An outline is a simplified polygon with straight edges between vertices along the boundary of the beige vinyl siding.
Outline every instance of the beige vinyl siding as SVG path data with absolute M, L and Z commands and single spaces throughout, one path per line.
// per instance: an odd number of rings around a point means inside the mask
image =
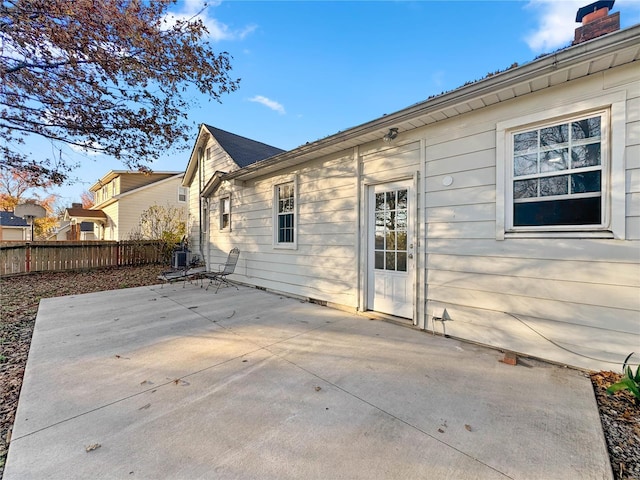
M 119 221 L 118 228 L 119 240 L 126 240 L 130 238 L 131 233 L 135 231 L 138 227 L 141 215 L 146 210 L 153 205 L 157 205 L 163 207 L 174 207 L 187 209 L 186 204 L 178 203 L 178 188 L 181 183 L 181 178 L 177 177 L 168 181 L 162 181 L 126 195 L 119 199 L 118 204 Z
M 242 250 L 235 278 L 249 284 L 360 309 L 366 296 L 367 215 L 365 202 L 368 186 L 411 178 L 417 187 L 416 230 L 419 242 L 416 251 L 416 324 L 421 328 L 570 365 L 594 369 L 617 369 L 626 355 L 640 346 L 640 87 L 635 63 L 564 83 L 519 97 L 499 91 L 478 101 L 460 99 L 477 109 L 429 113 L 430 125 L 417 118 L 415 130 L 403 131 L 389 145 L 380 140 L 304 163 L 298 167 L 233 184 L 223 183 L 210 201 L 209 267 L 224 261 L 233 246 Z M 564 119 L 565 113 L 585 114 L 613 102 L 616 109 L 614 142 L 623 137 L 625 142 L 611 145 L 609 163 L 617 190 L 612 195 L 613 232 L 535 232 L 531 235 L 500 235 L 500 207 L 507 201 L 502 183 L 500 127 L 523 118 L 542 117 L 550 122 Z M 297 249 L 274 248 L 273 192 L 275 184 L 296 181 Z M 228 195 L 231 199 L 231 229 L 219 231 L 219 199 Z M 552 85 L 568 73 L 559 70 L 550 81 Z M 447 308 L 447 321 L 433 321 Z M 197 198 L 192 189 L 191 202 L 197 211 Z M 624 136 L 618 136 L 619 125 L 624 124 Z M 211 165 L 207 179 L 219 168 Z M 623 104 L 624 118 L 619 115 Z
M 119 214 L 119 209 L 118 202 L 116 202 L 101 209 L 105 214 L 107 216 L 107 220 L 105 224 L 104 240 L 125 240 L 119 234 L 120 221 Z
M 193 254 L 202 255 L 207 259 L 208 257 L 208 245 L 200 246 L 200 193 L 203 188 L 216 172 L 230 172 L 239 168 L 224 150 L 220 146 L 215 140 L 210 138 L 208 142 L 203 146 L 203 169 L 197 168 L 189 186 L 189 196 L 188 209 L 190 221 L 189 247 Z M 212 212 L 213 208 L 217 211 L 217 206 L 209 205 L 209 220 L 207 228 L 207 237 L 211 229 L 218 229 L 218 221 L 217 216 L 213 217 Z M 196 148 L 193 153 L 192 161 L 198 161 L 198 148 Z M 207 159 L 206 151 L 208 147 L 212 148 L 210 158 Z M 208 259 L 206 263 L 210 263 Z
M 211 263 L 223 262 L 230 248 L 238 247 L 241 251 L 236 279 L 262 287 L 348 306 L 355 309 L 357 298 L 356 284 L 357 270 L 355 247 L 357 228 L 355 220 L 356 196 L 356 173 L 351 151 L 310 163 L 296 172 L 284 172 L 276 176 L 249 182 L 243 188 L 224 185 L 212 200 L 212 221 L 216 228 L 211 229 Z M 297 218 L 297 250 L 273 248 L 273 193 L 275 185 L 293 180 L 297 174 L 296 210 Z M 231 232 L 218 231 L 219 199 L 231 192 Z
M 18 228 L 14 227 L 0 226 L 0 240 L 7 241 L 23 241 L 27 239 L 30 232 L 28 234 L 26 229 L 18 227 Z
M 426 327 L 450 335 L 586 368 L 615 368 L 626 354 L 640 347 L 640 244 L 639 240 L 640 161 L 632 158 L 639 151 L 638 82 L 625 83 L 626 70 L 616 82 L 614 72 L 605 73 L 606 83 L 616 84 L 614 91 L 626 90 L 627 105 L 626 156 L 626 241 L 601 238 L 557 238 L 543 233 L 537 238 L 508 238 L 502 241 L 496 240 L 496 123 L 502 119 L 515 118 L 568 103 L 575 97 L 596 97 L 609 92 L 602 90 L 603 76 L 588 78 L 468 114 L 463 118 L 441 122 L 428 130 L 426 152 L 427 310 Z M 440 315 L 446 307 L 450 322 L 432 322 L 431 317 Z M 448 188 L 442 184 L 444 176 L 452 176 L 453 182 Z
M 627 104 L 627 120 L 628 124 L 627 133 L 627 152 L 626 159 L 627 165 L 626 188 L 626 223 L 627 239 L 640 240 L 640 82 L 636 81 L 634 86 L 630 87 Z

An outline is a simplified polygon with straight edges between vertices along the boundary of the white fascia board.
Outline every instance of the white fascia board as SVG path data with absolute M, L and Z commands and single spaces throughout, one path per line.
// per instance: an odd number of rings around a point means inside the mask
M 274 156 L 225 175 L 224 180 L 236 178 L 249 178 L 257 175 L 260 170 L 298 158 L 300 163 L 305 162 L 310 154 L 320 155 L 325 148 L 378 131 L 383 132 L 390 128 L 424 115 L 430 115 L 476 99 L 517 85 L 592 60 L 597 57 L 621 50 L 628 47 L 637 47 L 640 34 L 640 24 L 636 26 L 600 37 L 539 58 L 521 66 L 513 68 L 416 104 L 404 109 L 313 142 L 308 143 L 294 149 Z
M 211 134 L 204 124 L 200 124 L 198 135 L 192 149 L 187 166 L 185 170 L 182 185 L 184 187 L 189 187 L 198 168 L 198 157 L 197 159 L 198 146 L 207 142 Z

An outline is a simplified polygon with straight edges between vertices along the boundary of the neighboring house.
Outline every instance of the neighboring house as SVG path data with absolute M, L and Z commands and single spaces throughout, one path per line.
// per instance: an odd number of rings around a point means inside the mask
M 183 207 L 187 210 L 189 189 L 181 185 L 183 176 L 183 172 L 158 172 L 148 173 L 129 171 L 110 171 L 88 190 L 94 194 L 95 205 L 88 209 L 76 208 L 68 209 L 64 219 L 72 223 L 93 222 L 94 226 L 94 239 L 101 240 L 127 240 L 138 229 L 141 214 L 153 205 L 158 205 L 164 207 Z
M 353 310 L 394 316 L 423 329 L 579 367 L 617 369 L 626 355 L 640 346 L 640 25 L 586 41 L 328 137 L 267 158 L 243 162 L 224 146 L 228 133 L 202 126 L 185 173 L 184 185 L 191 187 L 191 214 L 208 240 L 202 249 L 210 269 L 224 261 L 230 248 L 239 247 L 241 254 L 234 278 L 241 282 Z M 598 30 L 595 25 L 580 28 Z
M 27 241 L 31 236 L 31 227 L 24 218 L 15 216 L 14 212 L 0 211 L 0 241 Z
M 70 220 L 63 220 L 47 238 L 46 241 L 64 241 L 76 239 L 79 231 L 79 240 L 97 240 L 94 230 L 95 221 L 81 221 L 79 230 L 77 227 L 77 223 L 72 224 Z

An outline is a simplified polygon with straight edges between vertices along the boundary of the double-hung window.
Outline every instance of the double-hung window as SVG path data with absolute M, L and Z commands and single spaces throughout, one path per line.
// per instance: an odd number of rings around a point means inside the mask
M 186 187 L 179 186 L 178 189 L 178 202 L 182 203 L 187 202 L 188 198 L 189 189 Z
M 275 245 L 294 248 L 297 240 L 296 235 L 296 195 L 295 182 L 289 182 L 276 185 L 274 191 L 274 207 L 275 224 L 274 241 Z
M 566 103 L 499 122 L 496 126 L 496 239 L 527 237 L 625 238 L 625 193 L 626 97 L 625 92 L 614 92 L 604 95 Z
M 204 198 L 200 198 L 201 204 L 201 231 L 202 233 L 206 233 L 208 228 L 209 218 L 209 209 L 208 200 Z
M 604 205 L 606 178 L 606 133 L 607 117 L 605 111 L 560 122 L 513 132 L 512 137 L 512 219 L 513 228 L 578 226 L 602 228 L 606 222 Z
M 220 214 L 219 219 L 219 226 L 220 230 L 230 230 L 231 222 L 231 209 L 230 196 L 227 196 L 220 199 L 219 210 Z

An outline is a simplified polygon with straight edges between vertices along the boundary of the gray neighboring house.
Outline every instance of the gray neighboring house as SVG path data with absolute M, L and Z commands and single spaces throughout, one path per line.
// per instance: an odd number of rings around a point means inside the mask
M 31 233 L 31 227 L 24 218 L 15 216 L 14 212 L 2 211 L 0 213 L 0 241 L 25 241 L 30 239 Z

